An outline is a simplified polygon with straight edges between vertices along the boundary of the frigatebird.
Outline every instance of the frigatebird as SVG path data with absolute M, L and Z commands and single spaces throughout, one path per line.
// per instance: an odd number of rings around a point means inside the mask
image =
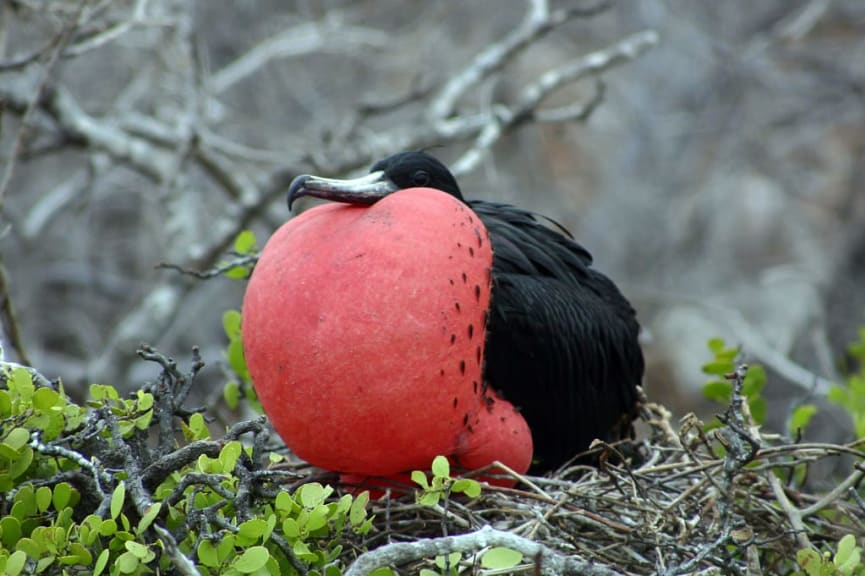
M 314 464 L 348 473 L 387 475 L 429 463 L 430 454 L 442 453 L 471 468 L 497 460 L 537 472 L 556 468 L 587 448 L 594 438 L 611 441 L 631 434 L 644 366 L 635 311 L 612 281 L 592 266 L 592 256 L 564 228 L 551 220 L 509 204 L 464 198 L 455 178 L 444 164 L 425 152 L 403 152 L 378 161 L 363 178 L 340 180 L 304 175 L 293 180 L 288 193 L 289 209 L 299 197 L 314 197 L 339 203 L 316 207 L 287 222 L 283 239 L 272 239 L 261 255 L 245 299 L 243 335 L 249 369 L 266 410 L 288 446 Z

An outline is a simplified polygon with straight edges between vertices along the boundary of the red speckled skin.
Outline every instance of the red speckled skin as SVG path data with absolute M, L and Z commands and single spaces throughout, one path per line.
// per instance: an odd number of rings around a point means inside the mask
M 464 467 L 477 468 L 497 459 L 523 473 L 529 467 L 532 451 L 531 435 L 524 420 L 510 404 L 484 392 L 481 378 L 486 310 L 489 306 L 492 254 L 486 228 L 468 207 L 445 192 L 417 187 L 396 192 L 367 208 L 334 203 L 315 207 L 284 224 L 269 240 L 250 280 L 244 300 L 242 333 L 246 360 L 260 400 L 281 438 L 299 456 L 321 468 L 354 474 L 383 476 L 428 466 L 435 455 L 447 455 Z

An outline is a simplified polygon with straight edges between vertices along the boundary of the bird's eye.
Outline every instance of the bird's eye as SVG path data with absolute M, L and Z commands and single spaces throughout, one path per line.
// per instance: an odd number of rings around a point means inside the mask
M 424 186 L 428 185 L 430 181 L 430 177 L 429 173 L 424 170 L 419 170 L 414 172 L 412 176 L 412 184 L 415 186 Z

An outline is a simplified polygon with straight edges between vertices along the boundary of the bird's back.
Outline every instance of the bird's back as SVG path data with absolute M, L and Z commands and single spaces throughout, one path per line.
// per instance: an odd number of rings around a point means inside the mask
M 612 441 L 628 430 L 636 412 L 637 392 L 645 365 L 638 342 L 639 326 L 633 309 L 610 279 L 591 267 L 592 256 L 565 233 L 542 224 L 529 212 L 507 205 L 481 201 L 468 202 L 487 227 L 493 247 L 493 290 L 488 327 L 484 376 L 487 384 L 520 409 L 532 430 L 537 471 L 555 468 L 589 446 L 594 437 Z

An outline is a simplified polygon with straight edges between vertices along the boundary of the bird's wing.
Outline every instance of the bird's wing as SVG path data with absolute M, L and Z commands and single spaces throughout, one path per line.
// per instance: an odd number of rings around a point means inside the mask
M 473 202 L 472 207 L 487 227 L 494 250 L 492 302 L 487 334 L 485 376 L 488 384 L 522 411 L 532 431 L 539 470 L 558 466 L 589 445 L 594 438 L 615 439 L 628 428 L 636 410 L 637 391 L 643 372 L 643 357 L 637 340 L 639 329 L 634 310 L 608 278 L 590 267 L 591 257 L 586 250 L 569 238 L 538 223 L 530 213 L 507 205 Z

